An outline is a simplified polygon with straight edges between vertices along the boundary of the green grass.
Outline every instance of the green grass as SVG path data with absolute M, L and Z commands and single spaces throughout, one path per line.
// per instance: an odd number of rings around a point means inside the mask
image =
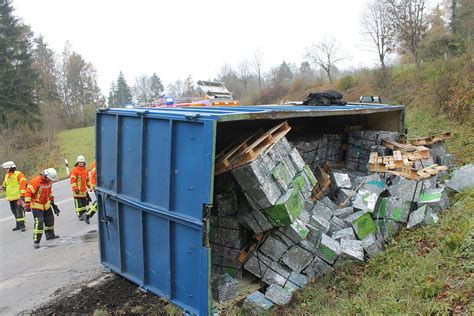
M 474 280 L 474 189 L 457 196 L 453 209 L 443 213 L 439 223 L 412 231 L 404 231 L 386 247 L 386 251 L 371 259 L 363 265 L 347 265 L 334 273 L 298 292 L 294 304 L 278 313 L 311 315 L 316 314 L 405 314 L 464 313 L 468 314 L 474 312 L 473 294 Z
M 59 147 L 55 160 L 57 169 L 60 177 L 62 178 L 66 176 L 66 172 L 64 164 L 64 159 L 68 159 L 70 168 L 71 170 L 78 155 L 84 155 L 89 166 L 95 156 L 95 126 L 88 127 L 68 130 L 60 132 L 57 137 L 57 143 Z
M 407 108 L 406 120 L 409 137 L 426 136 L 442 132 L 450 131 L 452 135 L 450 139 L 446 141 L 446 145 L 449 152 L 454 154 L 458 163 L 463 164 L 469 163 L 474 161 L 474 136 L 474 124 L 464 123 L 466 124 L 461 124 L 448 119 L 444 114 L 440 113 L 433 108 L 411 106 Z

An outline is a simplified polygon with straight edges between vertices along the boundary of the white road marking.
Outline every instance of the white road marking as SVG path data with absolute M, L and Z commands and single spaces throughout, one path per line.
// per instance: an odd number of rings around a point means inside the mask
M 15 218 L 13 217 L 15 216 L 10 216 L 0 219 L 0 223 L 3 222 L 8 221 Z
M 73 200 L 73 197 L 71 197 L 60 201 L 55 204 L 58 205 L 64 204 Z M 10 216 L 0 219 L 0 223 L 11 220 L 12 219 L 14 219 L 14 216 Z

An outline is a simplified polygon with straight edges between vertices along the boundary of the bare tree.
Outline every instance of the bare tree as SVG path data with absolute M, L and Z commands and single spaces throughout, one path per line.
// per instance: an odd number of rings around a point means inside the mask
M 361 23 L 366 32 L 366 33 L 375 45 L 381 66 L 384 72 L 386 68 L 386 61 L 387 57 L 392 51 L 395 33 L 393 24 L 389 13 L 388 6 L 385 0 L 373 0 L 368 2 L 361 18 Z
M 254 67 L 256 75 L 257 75 L 259 90 L 259 94 L 261 97 L 262 89 L 262 77 L 263 57 L 263 51 L 257 49 L 254 53 L 253 67 Z
M 413 56 L 415 60 L 417 69 L 420 67 L 419 53 L 421 41 L 426 30 L 426 4 L 427 0 L 386 0 L 391 18 L 396 28 L 400 41 Z
M 135 78 L 135 82 L 132 88 L 132 91 L 136 99 L 143 102 L 149 100 L 151 95 L 150 82 L 150 78 L 146 75 L 140 75 L 139 77 Z
M 306 57 L 309 61 L 323 69 L 326 73 L 330 82 L 333 83 L 333 79 L 331 73 L 332 69 L 336 63 L 344 59 L 345 57 L 341 47 L 334 37 L 324 37 L 320 42 L 314 43 L 310 46 L 306 48 Z
M 226 62 L 221 66 L 217 75 L 218 79 L 221 81 L 223 81 L 225 77 L 226 77 L 233 73 L 234 70 L 230 64 Z
M 246 96 L 247 92 L 247 87 L 249 80 L 251 76 L 251 70 L 250 63 L 247 59 L 243 59 L 238 65 L 237 70 L 237 74 L 240 81 L 242 82 L 244 90 L 244 93 Z

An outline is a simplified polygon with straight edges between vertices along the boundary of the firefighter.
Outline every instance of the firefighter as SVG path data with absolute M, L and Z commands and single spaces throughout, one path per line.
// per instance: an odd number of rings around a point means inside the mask
M 70 182 L 72 187 L 73 195 L 75 203 L 76 214 L 81 222 L 85 219 L 89 204 L 90 200 L 87 190 L 88 188 L 91 189 L 91 185 L 90 180 L 86 166 L 85 159 L 83 155 L 79 155 L 76 160 L 75 166 L 71 172 Z
M 23 232 L 26 230 L 25 225 L 25 214 L 23 206 L 24 204 L 24 199 L 26 191 L 27 181 L 23 173 L 16 170 L 16 166 L 13 161 L 9 161 L 2 164 L 2 167 L 6 173 L 4 179 L 3 183 L 1 187 L 6 193 L 6 198 L 10 205 L 11 212 L 12 212 L 16 220 L 16 226 L 11 230 L 14 231 L 20 230 Z
M 60 212 L 59 208 L 54 204 L 54 196 L 52 190 L 52 181 L 54 181 L 58 178 L 56 170 L 52 168 L 44 170 L 41 174 L 31 179 L 27 187 L 25 197 L 25 210 L 28 212 L 32 212 L 34 219 L 34 230 L 33 234 L 34 248 L 36 249 L 40 247 L 39 245 L 44 231 L 47 240 L 59 238 L 59 236 L 54 234 L 54 218 L 53 211 L 58 216 Z
M 97 177 L 96 172 L 96 163 L 95 159 L 91 162 L 90 169 L 90 177 L 91 187 L 94 191 L 95 193 L 95 188 L 97 183 L 96 181 Z M 87 212 L 84 221 L 88 224 L 90 224 L 90 220 L 97 211 L 97 198 L 91 205 L 89 210 Z

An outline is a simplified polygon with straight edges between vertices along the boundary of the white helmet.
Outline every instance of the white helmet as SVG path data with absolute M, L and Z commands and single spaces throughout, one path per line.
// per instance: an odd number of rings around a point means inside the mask
M 82 163 L 81 162 L 85 163 L 85 157 L 83 155 L 79 155 L 76 160 L 76 164 L 78 163 Z
M 49 169 L 45 169 L 42 174 L 47 178 L 50 180 L 55 181 L 59 178 L 58 177 L 56 170 L 53 168 L 47 168 Z
M 4 162 L 2 165 L 2 168 L 5 169 L 17 168 L 16 167 L 16 166 L 14 162 L 12 161 L 6 161 L 8 162 Z

